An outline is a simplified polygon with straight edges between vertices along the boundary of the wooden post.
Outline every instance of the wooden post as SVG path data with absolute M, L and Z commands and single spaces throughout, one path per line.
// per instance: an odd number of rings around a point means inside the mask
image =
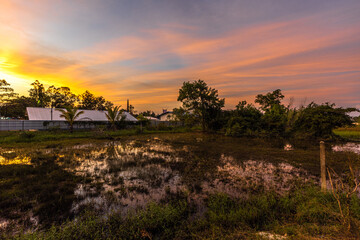
M 321 175 L 321 188 L 322 192 L 326 192 L 327 188 L 326 181 L 326 174 L 325 153 L 325 145 L 324 141 L 320 141 L 320 157 Z

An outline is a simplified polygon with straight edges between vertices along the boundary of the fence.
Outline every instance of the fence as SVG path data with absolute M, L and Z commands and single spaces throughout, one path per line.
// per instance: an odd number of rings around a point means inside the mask
M 25 130 L 47 130 L 53 128 L 66 129 L 68 128 L 68 124 L 64 121 L 52 121 L 30 120 L 0 120 L 0 131 L 4 131 Z M 74 124 L 74 128 L 77 129 L 85 129 L 94 128 L 95 124 L 92 122 L 75 122 Z M 106 124 L 108 123 L 104 123 L 102 124 Z
M 54 121 L 32 120 L 0 120 L 0 131 L 33 130 L 47 130 L 55 128 L 60 129 L 68 129 L 68 124 L 64 121 Z M 98 121 L 75 121 L 74 124 L 74 129 L 90 129 L 94 128 L 98 125 L 108 125 L 108 122 Z M 174 127 L 183 125 L 179 122 L 163 121 L 149 121 L 149 126 L 153 127 L 167 126 L 166 127 L 174 126 Z M 136 122 L 126 121 L 126 128 L 132 127 L 140 124 L 140 122 Z

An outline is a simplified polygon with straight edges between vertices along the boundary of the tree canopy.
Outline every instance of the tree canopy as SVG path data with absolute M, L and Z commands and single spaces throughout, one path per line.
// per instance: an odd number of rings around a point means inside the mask
M 105 98 L 101 96 L 100 97 L 96 97 L 95 95 L 88 91 L 85 91 L 84 93 L 79 96 L 79 108 L 83 109 L 92 110 L 105 110 L 114 106 L 113 105 L 111 102 L 105 100 Z
M 198 80 L 193 82 L 184 82 L 182 86 L 179 91 L 179 95 L 177 100 L 182 102 L 182 107 L 185 111 L 190 112 L 199 118 L 203 130 L 207 130 L 211 122 L 220 113 L 222 108 L 224 107 L 225 99 L 220 99 L 218 96 L 218 91 L 210 87 L 202 80 Z

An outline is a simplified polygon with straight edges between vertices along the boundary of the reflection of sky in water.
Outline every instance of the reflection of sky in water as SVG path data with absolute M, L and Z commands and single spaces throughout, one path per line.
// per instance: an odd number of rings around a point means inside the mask
M 131 206 L 131 207 L 142 206 L 151 201 L 158 201 L 164 198 L 167 191 L 177 191 L 182 187 L 181 180 L 179 173 L 172 170 L 168 164 L 180 160 L 174 154 L 174 150 L 168 145 L 150 141 L 143 143 L 139 143 L 134 140 L 126 144 L 110 144 L 103 148 L 92 150 L 90 155 L 86 158 L 80 159 L 81 163 L 75 170 L 77 174 L 89 177 L 95 182 L 101 183 L 101 195 L 93 194 L 97 191 L 91 183 L 86 185 L 81 184 L 75 192 L 80 201 L 74 205 L 73 210 L 77 210 L 80 205 L 91 203 L 99 208 L 106 208 L 111 211 L 115 208 Z M 109 195 L 114 197 L 109 200 Z
M 200 202 L 210 194 L 218 192 L 222 192 L 237 197 L 251 193 L 257 186 L 261 185 L 263 190 L 270 190 L 281 191 L 289 189 L 290 182 L 299 178 L 309 180 L 306 171 L 296 168 L 287 163 L 275 164 L 251 160 L 237 163 L 233 157 L 222 154 L 218 161 L 219 165 L 212 179 L 189 182 L 184 182 L 184 172 L 175 167 L 177 163 L 186 164 L 186 156 L 191 146 L 179 146 L 178 149 L 158 139 L 150 139 L 144 142 L 131 141 L 127 143 L 112 143 L 100 148 L 90 150 L 86 157 L 82 156 L 78 158 L 79 165 L 75 168 L 76 174 L 89 177 L 94 181 L 88 184 L 80 184 L 75 192 L 79 200 L 73 206 L 73 211 L 77 211 L 81 205 L 91 204 L 97 208 L 107 212 L 120 209 L 125 211 L 129 208 L 146 205 L 149 201 L 159 201 L 167 198 L 168 193 L 187 192 L 190 199 Z M 97 190 L 94 182 L 100 185 Z M 197 185 L 196 191 L 191 185 Z
M 336 145 L 332 146 L 332 150 L 335 151 L 340 151 L 353 152 L 359 154 L 360 154 L 360 143 L 355 143 L 349 142 L 349 143 L 338 145 Z
M 201 138 L 194 138 L 187 141 L 178 142 L 167 139 L 149 138 L 149 139 L 94 143 L 62 147 L 34 149 L 24 149 L 12 150 L 0 149 L 0 165 L 17 164 L 37 164 L 48 157 L 68 171 L 84 177 L 82 183 L 78 184 L 74 192 L 76 199 L 73 203 L 72 208 L 73 213 L 79 213 L 85 206 L 90 205 L 101 212 L 106 213 L 113 211 L 118 211 L 125 215 L 130 209 L 143 206 L 152 201 L 159 202 L 168 199 L 171 194 L 180 194 L 196 204 L 198 212 L 202 212 L 203 202 L 210 194 L 221 192 L 234 197 L 246 197 L 252 194 L 272 190 L 279 192 L 290 190 L 293 183 L 297 181 L 304 182 L 318 180 L 302 169 L 295 167 L 285 161 L 274 163 L 261 158 L 238 159 L 240 156 L 219 148 L 214 156 L 207 154 L 207 139 Z M 333 146 L 333 151 L 351 151 L 360 153 L 360 143 L 348 143 L 346 144 Z M 286 143 L 281 151 L 297 151 L 296 146 Z M 6 223 L 0 220 L 0 227 Z
M 304 170 L 297 168 L 285 162 L 275 163 L 253 159 L 240 161 L 227 153 L 223 153 L 214 158 L 217 165 L 213 171 L 207 170 L 198 172 L 195 164 L 193 169 L 185 169 L 193 158 L 205 159 L 210 156 L 193 152 L 196 147 L 192 143 L 173 145 L 158 138 L 150 138 L 145 140 L 129 140 L 122 142 L 107 142 L 72 146 L 63 148 L 43 149 L 37 149 L 36 153 L 30 153 L 0 150 L 0 164 L 30 164 L 32 158 L 36 159 L 37 154 L 53 155 L 57 157 L 58 164 L 84 178 L 90 179 L 78 185 L 74 192 L 78 199 L 73 203 L 73 211 L 77 212 L 82 206 L 90 204 L 105 212 L 119 209 L 124 213 L 130 208 L 146 205 L 149 201 L 160 201 L 167 198 L 169 193 L 176 193 L 180 192 L 187 193 L 188 198 L 200 203 L 210 194 L 218 192 L 223 192 L 235 197 L 245 197 L 253 192 L 260 191 L 274 190 L 279 192 L 289 190 L 292 182 L 297 180 L 306 181 L 315 179 Z M 359 144 L 350 143 L 343 145 L 333 146 L 333 151 L 360 151 Z M 293 146 L 289 144 L 284 144 L 284 151 L 294 150 Z M 195 174 L 195 178 L 188 177 L 191 173 Z M 200 176 L 196 175 L 201 174 L 207 177 Z
M 18 164 L 22 164 L 27 165 L 31 164 L 31 159 L 29 156 L 23 155 L 19 155 L 14 151 L 3 151 L 1 152 L 0 153 L 0 165 L 5 165 Z

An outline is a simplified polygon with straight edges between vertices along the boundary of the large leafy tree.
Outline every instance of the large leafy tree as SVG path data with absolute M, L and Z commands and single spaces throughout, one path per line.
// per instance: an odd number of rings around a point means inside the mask
M 113 107 L 113 104 L 105 99 L 104 97 L 100 96 L 101 97 L 96 97 L 95 95 L 88 91 L 85 91 L 84 93 L 79 96 L 80 103 L 79 108 L 83 109 L 92 110 L 105 110 L 111 107 Z
M 175 120 L 180 122 L 183 126 L 190 127 L 191 127 L 197 124 L 198 122 L 198 116 L 196 116 L 191 112 L 181 107 L 177 108 L 175 108 L 173 109 L 173 113 L 175 117 Z
M 36 102 L 38 107 L 45 107 L 47 106 L 49 101 L 48 97 L 46 93 L 45 87 L 37 80 L 35 82 L 31 84 L 32 88 L 29 90 L 29 94 L 31 98 L 33 98 Z
M 70 131 L 72 134 L 73 130 L 73 125 L 75 121 L 80 115 L 84 113 L 84 111 L 78 111 L 78 109 L 77 108 L 73 108 L 68 106 L 64 109 L 59 109 L 59 110 L 61 113 L 60 117 L 64 117 L 67 122 L 69 126 Z
M 77 101 L 78 101 L 78 97 L 73 93 L 71 92 L 70 88 L 66 87 L 60 87 L 58 88 L 54 86 L 50 86 L 46 91 L 46 93 L 49 99 L 49 107 L 62 108 L 69 106 L 74 107 Z
M 285 132 L 287 124 L 287 113 L 286 115 L 288 109 L 281 103 L 284 97 L 280 89 L 278 89 L 264 95 L 262 94 L 258 94 L 255 99 L 255 103 L 258 103 L 260 106 L 260 108 L 264 113 L 262 117 L 262 124 L 263 124 L 262 128 L 268 135 L 272 135 L 281 136 L 285 135 Z
M 284 96 L 281 91 L 280 89 L 277 89 L 272 92 L 268 92 L 268 93 L 264 95 L 262 94 L 258 94 L 255 99 L 255 103 L 258 103 L 263 111 L 268 111 L 273 107 L 277 105 L 279 105 L 283 106 L 281 103 L 282 99 L 283 101 Z
M 352 124 L 352 118 L 346 113 L 352 112 L 357 110 L 354 108 L 338 108 L 333 104 L 327 103 L 319 105 L 312 102 L 308 106 L 304 108 L 299 112 L 299 116 L 294 124 L 293 131 L 305 138 L 313 137 L 314 138 L 328 138 L 333 136 L 333 130 L 336 128 L 341 127 Z
M 10 84 L 4 79 L 0 80 L 0 106 L 1 110 L 0 111 L 0 117 L 1 115 L 1 114 L 6 115 L 7 115 L 7 110 L 9 102 L 15 97 L 18 95 L 15 92 L 14 94 L 14 89 L 10 87 Z
M 18 96 L 16 95 L 18 94 L 14 93 L 14 89 L 10 87 L 10 84 L 4 79 L 0 80 L 0 102 L 2 103 L 7 102 L 12 98 Z
M 10 100 L 7 105 L 6 110 L 6 116 L 11 117 L 17 118 L 21 118 L 25 119 L 27 115 L 26 112 L 26 108 L 29 107 L 36 107 L 37 105 L 36 101 L 32 98 L 31 97 L 19 96 L 21 97 L 16 97 Z
M 225 100 L 218 97 L 218 91 L 210 87 L 202 80 L 198 80 L 193 82 L 184 82 L 182 87 L 179 90 L 179 95 L 177 100 L 182 102 L 182 108 L 187 112 L 197 117 L 201 124 L 203 130 L 207 130 L 210 124 L 219 114 L 224 106 Z
M 257 133 L 257 132 L 261 130 L 261 122 L 262 114 L 253 104 L 249 104 L 245 101 L 241 101 L 236 107 L 236 109 L 233 113 L 227 124 L 226 134 L 232 136 L 253 135 Z

